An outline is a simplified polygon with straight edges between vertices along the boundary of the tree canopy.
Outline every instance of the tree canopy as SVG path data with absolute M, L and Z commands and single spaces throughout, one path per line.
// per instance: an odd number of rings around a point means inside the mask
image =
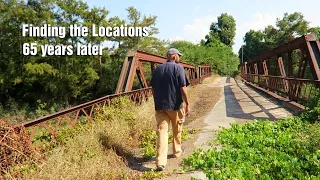
M 310 27 L 310 22 L 304 19 L 303 14 L 299 12 L 295 12 L 291 14 L 287 13 L 284 13 L 284 17 L 276 19 L 276 25 L 275 27 L 271 25 L 266 26 L 263 30 L 250 30 L 246 33 L 244 37 L 243 54 L 243 60 L 244 62 L 248 61 L 252 57 L 259 55 L 261 52 L 266 51 L 288 42 L 298 37 L 308 33 L 313 33 L 319 36 L 320 28 L 318 27 Z M 242 49 L 240 48 L 238 53 L 240 60 L 242 56 Z
M 206 44 L 208 44 L 214 41 L 214 40 L 218 40 L 228 46 L 231 47 L 234 45 L 234 38 L 236 34 L 236 22 L 233 16 L 227 14 L 227 13 L 223 13 L 217 18 L 218 20 L 217 22 L 213 22 L 210 26 L 210 30 L 208 35 L 205 37 L 206 41 Z

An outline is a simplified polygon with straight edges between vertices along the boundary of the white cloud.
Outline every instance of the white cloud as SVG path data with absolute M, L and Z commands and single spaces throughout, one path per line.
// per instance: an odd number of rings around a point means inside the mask
M 207 15 L 209 16 L 204 16 L 199 18 L 195 18 L 190 24 L 185 24 L 181 33 L 177 36 L 168 39 L 171 41 L 178 40 L 183 40 L 190 41 L 194 43 L 199 43 L 201 39 L 205 39 L 204 38 L 209 32 L 209 28 L 212 22 L 216 22 L 217 20 L 218 14 L 217 16 L 211 15 Z M 243 42 L 243 37 L 248 30 L 252 29 L 257 30 L 264 29 L 265 26 L 270 25 L 275 25 L 276 19 L 278 16 L 274 14 L 265 14 L 258 12 L 251 17 L 248 21 L 244 23 L 240 22 L 235 22 L 237 23 L 235 40 L 235 45 L 233 46 L 233 50 L 236 54 L 237 53 Z
M 247 32 L 251 29 L 256 30 L 263 30 L 266 26 L 271 25 L 275 26 L 276 20 L 279 16 L 281 18 L 284 14 L 269 13 L 265 13 L 257 12 L 248 19 L 244 19 L 244 22 L 236 21 L 237 26 L 236 29 L 235 43 L 233 47 L 233 51 L 237 54 L 239 49 L 243 43 L 243 38 L 246 32 Z M 168 39 L 171 41 L 178 40 L 183 40 L 190 41 L 194 43 L 199 43 L 201 39 L 204 39 L 205 35 L 207 35 L 209 31 L 210 24 L 217 21 L 218 16 L 209 15 L 198 18 L 193 19 L 190 24 L 186 24 L 184 25 L 181 33 L 177 36 Z M 320 19 L 314 18 L 310 18 L 306 16 L 305 20 L 306 19 L 311 22 L 310 25 L 313 26 L 320 26 Z M 234 18 L 237 19 L 237 17 Z
M 263 30 L 266 26 L 270 25 L 274 25 L 275 27 L 276 18 L 281 16 L 274 14 L 270 14 L 257 12 L 252 16 L 253 17 L 244 23 L 238 22 L 237 23 L 235 41 L 235 43 L 233 47 L 233 50 L 236 54 L 243 43 L 243 38 L 246 32 L 247 32 L 251 29 L 256 30 Z
M 182 32 L 180 35 L 173 38 L 168 38 L 171 40 L 183 40 L 190 41 L 194 43 L 199 43 L 201 39 L 204 39 L 205 35 L 207 35 L 209 31 L 210 25 L 212 22 L 216 22 L 217 20 L 217 16 L 213 16 L 209 15 L 210 16 L 205 16 L 200 18 L 196 18 L 191 22 L 193 23 L 184 25 Z

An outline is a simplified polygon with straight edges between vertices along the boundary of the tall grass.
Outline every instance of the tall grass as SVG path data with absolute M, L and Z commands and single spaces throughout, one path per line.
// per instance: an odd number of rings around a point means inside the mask
M 139 140 L 144 130 L 151 129 L 155 129 L 154 124 L 153 101 L 150 101 L 138 107 L 133 105 L 127 97 L 120 97 L 111 102 L 111 106 L 104 108 L 102 113 L 96 115 L 93 124 L 86 126 L 85 130 L 81 131 L 74 137 L 72 141 L 68 141 L 64 144 L 53 149 L 47 154 L 47 160 L 43 165 L 42 170 L 27 174 L 26 179 L 112 179 L 120 176 L 123 178 L 130 175 L 130 179 L 137 177 L 130 172 L 127 159 L 134 155 L 139 145 Z

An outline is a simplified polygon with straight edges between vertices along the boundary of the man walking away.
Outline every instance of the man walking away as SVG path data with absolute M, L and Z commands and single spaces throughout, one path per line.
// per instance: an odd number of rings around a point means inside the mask
M 157 171 L 163 171 L 167 163 L 168 141 L 168 135 L 169 125 L 171 121 L 173 133 L 173 156 L 178 157 L 182 155 L 181 140 L 182 126 L 186 116 L 188 116 L 190 111 L 187 90 L 186 86 L 190 85 L 183 67 L 177 63 L 182 55 L 178 50 L 174 48 L 170 48 L 167 53 L 167 57 L 168 59 L 166 63 L 158 65 L 153 74 L 151 80 L 150 84 L 152 87 L 154 99 L 155 107 L 155 114 L 157 126 L 157 152 L 156 159 Z M 183 99 L 186 104 L 186 108 L 184 110 Z

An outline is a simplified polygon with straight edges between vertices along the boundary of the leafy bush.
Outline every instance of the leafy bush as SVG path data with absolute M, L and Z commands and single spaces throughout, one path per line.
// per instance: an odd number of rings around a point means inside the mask
M 229 47 L 220 42 L 213 42 L 205 46 L 201 45 L 199 46 L 187 41 L 176 41 L 172 42 L 170 46 L 178 49 L 184 54 L 181 58 L 182 61 L 192 64 L 197 65 L 212 65 L 212 72 L 216 73 L 220 75 L 225 75 L 230 76 L 234 75 L 234 72 L 238 70 L 239 59 L 238 59 L 237 55 L 232 52 L 232 48 Z
M 147 159 L 151 159 L 152 157 L 156 155 L 156 140 L 157 138 L 156 131 L 152 130 L 145 130 L 142 135 L 141 148 L 142 146 L 143 157 Z
M 207 151 L 199 149 L 195 150 L 191 156 L 183 160 L 184 169 L 193 170 L 202 170 L 209 179 L 278 179 L 308 179 L 316 177 L 320 178 L 320 135 L 318 132 L 320 125 L 317 121 L 319 118 L 319 99 L 314 99 L 312 105 L 309 110 L 304 113 L 300 116 L 272 122 L 268 121 L 257 121 L 240 125 L 238 124 L 232 124 L 230 129 L 223 128 L 218 134 L 217 140 L 212 145 L 221 144 L 223 148 L 220 152 L 214 147 Z
M 320 119 L 320 94 L 319 92 L 313 96 L 315 97 L 311 99 L 306 105 L 306 111 L 301 114 L 301 117 L 303 120 L 312 122 L 319 121 Z
M 236 178 L 245 179 L 263 179 L 308 178 L 318 176 L 320 177 L 320 172 L 317 170 L 320 165 L 320 152 L 319 148 L 320 141 L 320 137 L 314 127 L 315 126 L 319 127 L 319 124 L 312 125 L 297 118 L 271 123 L 267 121 L 259 121 L 252 124 L 248 123 L 244 125 L 232 125 L 232 129 L 223 129 L 218 136 L 218 140 L 224 147 L 220 152 L 215 148 L 208 151 L 199 150 L 195 151 L 192 155 L 184 160 L 184 167 L 192 170 L 199 169 L 203 170 L 210 179 Z

